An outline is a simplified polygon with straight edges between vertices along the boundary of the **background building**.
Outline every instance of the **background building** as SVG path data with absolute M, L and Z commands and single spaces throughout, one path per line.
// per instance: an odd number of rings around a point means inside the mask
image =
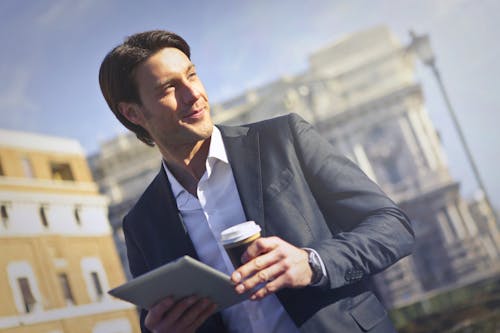
M 272 82 L 214 107 L 214 117 L 216 121 L 232 124 L 255 121 L 287 112 L 295 112 L 312 122 L 334 147 L 354 161 L 396 201 L 401 205 L 411 218 L 417 237 L 417 241 L 413 256 L 404 259 L 378 277 L 379 288 L 386 303 L 395 306 L 415 301 L 427 291 L 441 288 L 471 280 L 483 278 L 499 272 L 500 234 L 490 207 L 481 198 L 468 202 L 460 195 L 459 185 L 450 175 L 439 137 L 427 114 L 421 88 L 415 77 L 414 57 L 408 47 L 401 45 L 386 27 L 381 26 L 352 34 L 312 54 L 309 59 L 309 68 L 303 73 Z
M 111 287 L 121 284 L 125 279 L 119 258 L 115 249 L 107 216 L 107 199 L 98 193 L 98 189 L 92 179 L 83 151 L 77 141 L 28 133 L 0 130 L 0 291 L 1 295 L 0 310 L 0 331 L 7 333 L 124 333 L 140 332 L 135 307 L 127 303 L 113 299 L 106 293 Z
M 409 48 L 401 44 L 386 27 L 381 26 L 352 34 L 310 55 L 308 69 L 302 73 L 288 76 L 244 92 L 230 100 L 211 106 L 215 123 L 238 124 L 256 121 L 290 112 L 297 113 L 314 124 L 336 149 L 353 160 L 396 201 L 402 206 L 411 218 L 417 237 L 417 244 L 413 255 L 404 259 L 379 276 L 378 285 L 384 301 L 392 307 L 414 302 L 430 291 L 479 279 L 499 273 L 500 234 L 491 209 L 481 197 L 468 201 L 461 196 L 458 184 L 450 175 L 439 137 L 427 114 L 421 87 L 416 79 L 414 57 Z M 112 200 L 110 211 L 110 218 L 118 227 L 124 213 L 143 191 L 160 166 L 158 153 L 140 142 L 130 133 L 103 144 L 100 152 L 90 159 L 100 187 Z M 113 196 L 114 189 L 121 195 L 126 192 L 126 201 Z M 131 166 L 124 171 L 125 165 Z
M 118 136 L 101 144 L 99 152 L 88 157 L 88 161 L 94 177 L 99 186 L 99 191 L 109 199 L 109 220 L 111 224 L 114 238 L 127 278 L 131 279 L 126 252 L 126 247 L 122 227 L 123 218 L 156 175 L 160 169 L 161 161 L 161 155 L 157 149 L 146 145 L 137 139 L 134 134 L 129 132 Z

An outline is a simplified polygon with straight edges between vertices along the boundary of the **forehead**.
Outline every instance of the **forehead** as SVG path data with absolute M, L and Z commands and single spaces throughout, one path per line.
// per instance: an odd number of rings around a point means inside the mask
M 136 79 L 140 85 L 147 84 L 153 84 L 155 85 L 171 77 L 184 73 L 192 64 L 188 57 L 183 52 L 176 48 L 164 48 L 155 53 L 137 67 L 136 74 Z

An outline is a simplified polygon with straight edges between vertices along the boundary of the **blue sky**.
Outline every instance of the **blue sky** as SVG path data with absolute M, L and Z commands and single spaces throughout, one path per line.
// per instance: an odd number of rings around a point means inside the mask
M 307 55 L 349 33 L 385 23 L 404 43 L 408 42 L 408 29 L 429 34 L 445 84 L 487 187 L 496 206 L 500 208 L 500 182 L 495 172 L 500 160 L 500 92 L 500 46 L 498 41 L 500 2 L 493 0 L 346 0 L 274 1 L 270 0 L 236 1 L 221 0 L 203 1 L 186 1 L 52 0 L 29 1 L 1 0 L 0 6 L 0 128 L 28 131 L 78 139 L 88 153 L 96 151 L 99 143 L 124 130 L 108 109 L 99 91 L 97 73 L 101 60 L 110 49 L 132 33 L 157 28 L 172 30 L 184 36 L 192 46 L 193 60 L 213 102 L 222 101 L 246 89 L 277 78 L 282 75 L 297 73 L 307 67 Z M 418 76 L 423 85 L 429 113 L 441 135 L 454 178 L 462 180 L 464 193 L 470 197 L 476 188 L 435 82 L 427 69 L 419 65 Z

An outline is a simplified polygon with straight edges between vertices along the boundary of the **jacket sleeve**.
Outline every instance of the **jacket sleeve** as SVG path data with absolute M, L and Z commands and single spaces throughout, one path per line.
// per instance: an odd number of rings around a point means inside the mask
M 135 241 L 133 233 L 129 229 L 128 225 L 126 221 L 127 217 L 125 217 L 123 223 L 123 228 L 126 244 L 129 267 L 131 273 L 134 278 L 148 271 L 144 258 L 139 249 Z M 147 314 L 147 311 L 141 308 L 140 313 L 140 320 L 139 320 L 142 333 L 151 333 L 144 325 L 144 321 Z
M 335 153 L 333 147 L 314 130 L 312 126 L 296 115 L 291 115 L 288 119 L 294 141 L 295 149 L 308 184 L 333 235 L 331 238 L 319 240 L 309 246 L 318 252 L 327 270 L 330 288 L 337 288 L 360 280 L 383 270 L 411 252 L 414 241 L 414 235 L 409 220 L 393 201 L 352 162 L 340 154 Z

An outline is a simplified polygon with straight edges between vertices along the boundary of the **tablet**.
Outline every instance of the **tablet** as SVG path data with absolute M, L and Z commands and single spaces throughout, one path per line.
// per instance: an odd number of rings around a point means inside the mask
M 108 291 L 109 294 L 116 297 L 134 304 L 141 308 L 148 309 L 166 297 L 171 296 L 178 299 L 192 295 L 196 295 L 207 297 L 217 304 L 219 310 L 223 309 L 249 298 L 249 293 L 241 294 L 237 294 L 234 290 L 234 285 L 227 274 L 221 272 L 189 256 L 183 256 L 176 260 L 137 277 L 122 285 Z

